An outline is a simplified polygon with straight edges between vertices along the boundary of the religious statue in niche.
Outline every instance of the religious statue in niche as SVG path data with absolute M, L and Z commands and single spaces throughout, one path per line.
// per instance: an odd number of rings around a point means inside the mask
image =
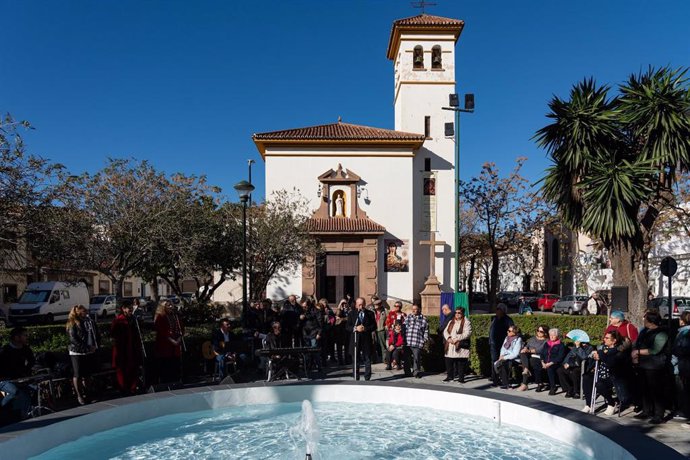
M 423 185 L 424 185 L 423 189 L 425 197 L 426 196 L 432 196 L 436 195 L 435 185 L 435 178 L 433 177 L 426 177 L 425 176 Z
M 341 190 L 336 190 L 333 196 L 332 205 L 332 213 L 334 217 L 345 217 L 345 192 Z
M 386 255 L 384 269 L 385 272 L 409 272 L 409 258 L 408 260 L 409 249 L 407 240 L 389 239 L 385 239 L 384 241 L 387 253 Z

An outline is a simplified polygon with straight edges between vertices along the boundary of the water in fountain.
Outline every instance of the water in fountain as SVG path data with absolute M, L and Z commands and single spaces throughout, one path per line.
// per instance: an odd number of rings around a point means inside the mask
M 302 403 L 302 410 L 297 424 L 290 428 L 289 433 L 293 443 L 297 448 L 297 452 L 300 452 L 299 445 L 305 446 L 305 453 L 307 458 L 316 458 L 318 444 L 320 436 L 320 432 L 316 417 L 311 402 L 305 399 Z

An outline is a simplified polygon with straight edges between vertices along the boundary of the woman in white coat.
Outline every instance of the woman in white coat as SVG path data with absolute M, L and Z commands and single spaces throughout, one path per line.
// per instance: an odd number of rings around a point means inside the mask
M 465 372 L 470 355 L 470 338 L 472 330 L 469 318 L 465 318 L 465 311 L 462 307 L 458 307 L 455 311 L 453 319 L 449 321 L 443 332 L 447 376 L 444 382 L 451 381 L 457 379 L 460 383 L 464 383 Z

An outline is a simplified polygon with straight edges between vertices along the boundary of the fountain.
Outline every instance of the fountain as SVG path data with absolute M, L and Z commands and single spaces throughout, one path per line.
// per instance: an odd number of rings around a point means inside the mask
M 6 434 L 0 441 L 0 449 L 6 458 L 35 458 L 45 460 L 78 458 L 86 453 L 98 452 L 98 458 L 154 460 L 161 459 L 252 458 L 364 459 L 495 458 L 532 460 L 536 448 L 541 457 L 556 460 L 611 458 L 622 460 L 653 457 L 669 460 L 684 457 L 666 446 L 610 421 L 535 401 L 504 395 L 464 389 L 445 389 L 402 382 L 362 385 L 346 382 L 332 384 L 252 385 L 233 385 L 166 392 L 88 405 L 95 412 L 86 414 L 82 408 L 42 417 L 40 429 Z M 400 436 L 381 436 L 381 433 L 396 433 Z
M 300 451 L 299 444 L 303 442 L 305 447 L 306 459 L 310 460 L 317 454 L 318 444 L 320 436 L 320 432 L 312 404 L 309 400 L 302 401 L 302 410 L 297 424 L 291 427 L 289 431 L 290 437 L 298 452 Z

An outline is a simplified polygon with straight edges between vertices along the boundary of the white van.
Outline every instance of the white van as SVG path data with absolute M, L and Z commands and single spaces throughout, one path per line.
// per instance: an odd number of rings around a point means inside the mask
M 14 325 L 34 323 L 52 323 L 56 320 L 66 320 L 72 307 L 81 304 L 88 308 L 89 302 L 89 293 L 84 283 L 77 283 L 53 281 L 32 283 L 28 285 L 17 302 L 10 305 L 9 314 L 9 322 Z

